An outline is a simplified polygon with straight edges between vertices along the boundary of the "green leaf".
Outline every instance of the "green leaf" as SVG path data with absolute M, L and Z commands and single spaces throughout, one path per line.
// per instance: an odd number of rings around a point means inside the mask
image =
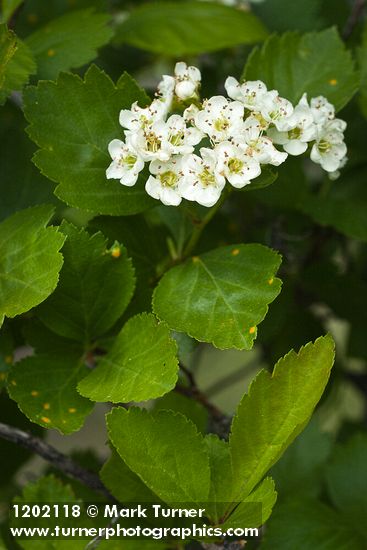
M 223 247 L 190 259 L 183 264 L 172 269 L 165 274 L 153 294 L 153 310 L 160 319 L 165 320 L 172 329 L 184 332 L 200 341 L 209 342 L 222 349 L 228 348 L 251 349 L 256 335 L 256 326 L 265 318 L 268 304 L 272 302 L 280 292 L 281 281 L 274 277 L 280 263 L 280 256 L 269 248 L 256 244 L 244 244 Z
M 273 508 L 277 499 L 277 494 L 274 482 L 269 476 L 244 500 L 239 504 L 231 515 L 221 526 L 223 530 L 240 528 L 245 525 L 254 528 L 262 526 L 270 516 Z
M 106 247 L 106 239 L 100 232 L 91 236 L 83 229 L 77 229 L 73 225 L 63 222 L 60 229 L 67 237 L 63 250 L 64 264 L 60 274 L 60 283 L 55 291 L 37 310 L 37 314 L 45 325 L 61 336 L 82 342 L 87 348 L 93 340 L 102 335 L 110 329 L 124 312 L 133 294 L 135 283 L 134 273 L 131 263 L 124 248 L 116 244 L 115 249 L 116 258 Z
M 9 20 L 20 5 L 23 1 L 24 0 L 2 0 L 1 3 L 1 22 L 8 22 Z
M 32 54 L 28 48 L 13 32 L 8 30 L 5 25 L 0 25 L 0 105 L 4 103 L 8 95 L 13 91 L 21 90 L 28 80 L 30 75 L 35 72 L 36 66 Z
M 97 55 L 97 49 L 108 43 L 113 35 L 112 29 L 107 26 L 110 17 L 106 14 L 97 13 L 92 8 L 84 10 L 73 11 L 51 21 L 43 27 L 27 37 L 26 43 L 33 53 L 37 63 L 39 77 L 43 79 L 55 79 L 59 72 L 79 67 L 93 60 Z
M 62 73 L 56 82 L 40 81 L 37 87 L 29 87 L 24 94 L 25 114 L 30 124 L 28 131 L 31 138 L 40 148 L 33 160 L 44 175 L 60 184 L 56 190 L 56 195 L 69 205 L 99 214 L 124 215 L 137 213 L 144 210 L 154 203 L 140 183 L 129 188 L 114 180 L 107 180 L 105 172 L 111 160 L 107 150 L 108 145 L 111 140 L 122 136 L 122 130 L 119 124 L 119 111 L 124 108 L 130 108 L 132 103 L 136 101 L 143 105 L 147 103 L 147 97 L 130 76 L 126 74 L 120 79 L 116 87 L 107 75 L 94 65 L 87 72 L 83 81 L 76 75 Z
M 209 456 L 211 475 L 211 482 L 210 491 L 206 508 L 207 513 L 214 523 L 219 523 L 226 514 L 227 510 L 231 507 L 233 488 L 233 480 L 231 476 L 231 469 L 232 471 L 230 449 L 228 443 L 214 434 L 206 435 L 204 440 L 207 447 L 207 451 Z
M 326 386 L 334 359 L 334 343 L 330 335 L 317 339 L 314 344 L 309 343 L 297 353 L 291 351 L 276 364 L 272 375 L 264 369 L 257 376 L 239 405 L 236 416 L 233 420 L 230 441 L 233 470 L 233 478 L 239 480 L 233 500 L 242 499 L 256 486 L 270 468 L 280 457 L 308 421 Z
M 301 500 L 301 497 L 294 497 L 283 504 L 276 506 L 267 526 L 261 546 L 261 550 L 314 550 L 318 549 L 327 550 L 361 550 L 366 547 L 357 533 L 344 521 L 342 516 L 324 504 L 312 499 Z
M 135 472 L 148 487 L 164 501 L 168 503 L 177 503 L 181 502 L 198 503 L 207 501 L 210 484 L 210 477 L 209 460 L 204 441 L 194 425 L 183 416 L 169 411 L 160 411 L 156 413 L 149 413 L 144 410 L 136 408 L 125 409 L 117 408 L 107 415 L 107 423 L 111 441 L 122 458 L 131 470 Z
M 45 227 L 53 214 L 53 208 L 48 206 L 39 206 L 18 212 L 0 224 L 0 318 L 5 315 L 9 317 L 13 317 L 27 311 L 47 298 L 56 287 L 58 280 L 58 274 L 61 268 L 63 260 L 59 251 L 63 244 L 65 237 L 55 227 Z
M 177 347 L 175 342 L 170 336 L 170 331 L 165 323 L 158 323 L 153 314 L 142 314 L 134 317 L 129 320 L 115 339 L 112 347 L 106 356 L 102 358 L 97 367 L 84 379 L 79 384 L 78 388 L 81 395 L 96 401 L 119 403 L 120 402 L 143 401 L 159 397 L 170 391 L 175 385 L 177 380 L 178 362 L 176 357 Z
M 150 309 L 154 282 L 157 277 L 156 271 L 157 267 L 167 255 L 166 232 L 160 227 L 154 225 L 145 219 L 143 214 L 124 218 L 118 217 L 98 217 L 93 219 L 89 224 L 90 230 L 99 230 L 108 237 L 111 244 L 116 240 L 123 243 L 127 250 L 128 254 L 132 259 L 136 275 L 136 289 L 129 312 L 133 309 L 133 314 Z
M 219 50 L 241 44 L 252 44 L 263 40 L 267 34 L 263 25 L 252 13 L 235 9 L 212 2 L 201 3 L 194 1 L 187 1 L 184 6 L 179 2 L 160 2 L 148 3 L 131 11 L 128 17 L 116 28 L 116 42 L 124 43 L 156 53 L 177 57 Z
M 41 354 L 24 359 L 13 366 L 8 377 L 8 388 L 9 394 L 17 403 L 22 412 L 32 421 L 46 428 L 56 429 L 62 433 L 67 434 L 79 430 L 82 426 L 86 417 L 91 411 L 94 404 L 79 395 L 76 389 L 77 382 L 86 374 L 86 368 L 83 362 L 77 354 L 65 347 L 61 354 Z
M 320 32 L 301 34 L 289 32 L 279 36 L 271 36 L 263 46 L 254 50 L 248 59 L 243 76 L 248 80 L 262 79 L 269 89 L 275 88 L 283 96 L 293 102 L 297 102 L 306 91 L 309 98 L 321 95 L 325 96 L 335 105 L 338 110 L 348 103 L 358 89 L 359 77 L 355 70 L 351 53 L 346 49 L 335 28 L 331 28 Z
M 115 450 L 113 450 L 111 456 L 101 469 L 100 476 L 102 481 L 116 499 L 123 503 L 136 502 L 144 503 L 153 502 L 157 504 L 158 498 L 124 462 Z
M 356 532 L 360 531 L 362 535 L 367 538 L 367 528 L 365 520 L 367 512 L 367 436 L 363 433 L 359 433 L 350 438 L 346 444 L 338 446 L 334 452 L 331 461 L 327 466 L 326 476 L 329 495 L 337 508 L 354 526 Z

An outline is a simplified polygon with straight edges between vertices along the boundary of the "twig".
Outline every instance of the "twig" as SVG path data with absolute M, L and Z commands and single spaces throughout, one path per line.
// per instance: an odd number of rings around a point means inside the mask
M 190 388 L 180 385 L 176 385 L 175 391 L 180 394 L 194 399 L 200 403 L 206 408 L 210 415 L 216 419 L 221 419 L 225 415 L 214 405 L 209 402 L 206 397 L 201 391 L 196 389 Z
M 196 382 L 193 374 L 191 370 L 184 366 L 185 365 L 180 364 L 180 368 L 187 378 L 190 386 L 192 388 L 197 388 Z
M 351 13 L 347 21 L 343 31 L 343 37 L 346 41 L 352 34 L 359 21 L 359 19 L 366 5 L 366 0 L 355 0 L 352 9 Z
M 64 455 L 53 447 L 36 437 L 15 427 L 0 423 L 0 437 L 6 440 L 24 447 L 39 455 L 53 465 L 59 470 L 68 476 L 82 483 L 89 488 L 102 494 L 110 500 L 115 501 L 114 497 L 110 493 L 101 481 L 97 475 L 83 468 L 68 457 Z
M 189 387 L 178 385 L 175 387 L 175 391 L 184 395 L 190 397 L 194 399 L 203 405 L 207 410 L 212 418 L 216 420 L 222 420 L 225 418 L 227 418 L 225 414 L 209 401 L 207 397 L 198 387 L 193 373 L 187 368 L 184 365 L 180 364 L 180 368 L 187 378 L 189 383 Z

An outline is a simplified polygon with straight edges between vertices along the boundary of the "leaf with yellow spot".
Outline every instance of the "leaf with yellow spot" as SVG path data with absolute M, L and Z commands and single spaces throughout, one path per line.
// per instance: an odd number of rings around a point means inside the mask
M 77 393 L 76 387 L 78 382 L 86 374 L 87 369 L 76 353 L 69 352 L 66 347 L 61 355 L 41 354 L 26 358 L 12 367 L 8 387 L 10 397 L 16 401 L 20 409 L 31 421 L 48 428 L 58 430 L 62 433 L 67 434 L 79 430 L 82 426 L 87 415 L 91 412 L 93 405 L 89 400 L 82 397 Z
M 63 222 L 59 229 L 68 237 L 62 250 L 64 257 L 64 264 L 60 274 L 60 279 L 57 289 L 37 310 L 38 316 L 47 327 L 63 337 L 78 341 L 88 347 L 93 340 L 107 332 L 123 314 L 134 292 L 135 282 L 134 270 L 131 261 L 127 256 L 126 248 L 119 246 L 119 252 L 117 256 L 110 253 L 107 248 L 107 240 L 100 232 L 90 235 L 83 229 L 78 229 L 71 224 Z
M 274 251 L 264 246 L 256 244 L 240 245 L 222 247 L 189 260 L 185 263 L 170 270 L 162 278 L 153 295 L 153 310 L 159 318 L 167 322 L 171 329 L 186 333 L 200 341 L 209 342 L 222 349 L 230 348 L 251 349 L 256 335 L 256 326 L 264 319 L 269 305 L 280 292 L 281 281 L 275 277 L 282 258 Z M 270 278 L 274 282 L 269 285 Z

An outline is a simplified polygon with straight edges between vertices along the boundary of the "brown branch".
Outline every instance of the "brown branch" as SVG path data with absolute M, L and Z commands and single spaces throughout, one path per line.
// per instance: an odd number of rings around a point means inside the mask
M 66 475 L 80 482 L 91 489 L 100 493 L 110 500 L 116 501 L 110 493 L 97 475 L 83 468 L 68 457 L 61 453 L 53 447 L 36 437 L 15 427 L 4 424 L 0 422 L 0 438 L 19 445 L 26 448 L 39 455 Z
M 342 34 L 345 40 L 349 39 L 357 25 L 366 5 L 366 0 L 355 0 L 352 9 L 351 13 L 347 21 Z
M 220 421 L 227 420 L 227 417 L 224 413 L 208 400 L 207 396 L 201 391 L 197 385 L 193 372 L 186 367 L 180 363 L 180 369 L 185 375 L 189 383 L 189 387 L 178 385 L 174 388 L 176 392 L 186 396 L 194 399 L 203 405 L 207 410 L 212 420 L 216 421 Z

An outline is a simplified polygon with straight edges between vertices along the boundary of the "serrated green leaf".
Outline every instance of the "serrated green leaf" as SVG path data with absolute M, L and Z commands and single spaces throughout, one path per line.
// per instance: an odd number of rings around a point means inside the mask
M 185 263 L 172 269 L 165 274 L 155 290 L 153 297 L 153 310 L 160 319 L 165 320 L 172 329 L 184 332 L 200 341 L 210 342 L 219 348 L 251 349 L 256 335 L 256 327 L 265 317 L 268 306 L 280 292 L 281 281 L 274 277 L 281 261 L 279 255 L 269 248 L 255 244 L 245 245 L 241 244 L 223 247 L 190 259 Z
M 112 29 L 107 26 L 110 17 L 106 14 L 94 13 L 93 7 L 89 9 L 74 11 L 52 20 L 43 27 L 27 37 L 26 42 L 36 59 L 39 77 L 43 79 L 55 79 L 59 72 L 79 67 L 93 60 L 97 55 L 97 49 L 108 43 L 113 35 Z
M 53 208 L 49 206 L 39 206 L 18 212 L 0 224 L 0 318 L 4 316 L 13 317 L 27 311 L 47 298 L 56 287 L 58 280 L 58 274 L 61 268 L 63 260 L 59 251 L 63 244 L 65 237 L 55 227 L 45 227 L 53 214 Z
M 213 434 L 209 434 L 204 439 L 209 457 L 211 476 L 211 482 L 210 491 L 206 507 L 206 511 L 214 523 L 218 523 L 224 518 L 232 500 L 233 487 L 232 489 L 233 480 L 231 474 L 232 467 L 230 449 L 228 443 Z
M 334 359 L 334 343 L 330 335 L 320 338 L 313 343 L 308 344 L 297 353 L 291 351 L 276 364 L 272 376 L 264 369 L 258 374 L 240 403 L 232 425 L 230 441 L 234 479 L 241 480 L 235 489 L 233 500 L 244 498 L 259 482 L 270 468 L 280 457 L 308 421 L 326 386 Z
M 60 274 L 60 281 L 56 290 L 37 310 L 37 314 L 44 324 L 60 336 L 82 342 L 87 348 L 93 340 L 109 330 L 124 312 L 133 294 L 135 284 L 134 271 L 125 249 L 121 246 L 116 245 L 117 257 L 106 250 L 106 239 L 100 232 L 91 236 L 83 229 L 77 229 L 72 225 L 64 222 L 61 226 L 61 230 L 67 237 L 63 250 L 64 264 Z
M 288 500 L 287 502 L 276 507 L 268 523 L 261 546 L 261 550 L 309 550 L 319 549 L 326 550 L 361 550 L 366 546 L 359 535 L 343 520 L 343 516 L 322 503 L 312 499 L 303 499 L 299 496 Z
M 360 532 L 367 540 L 367 527 L 364 519 L 367 513 L 367 436 L 363 433 L 357 433 L 345 444 L 337 447 L 332 456 L 331 460 L 326 469 L 326 476 L 328 491 L 333 503 L 346 519 L 347 518 L 354 527 L 356 532 Z
M 151 314 L 142 314 L 134 317 L 129 320 L 116 338 L 112 347 L 107 354 L 90 374 L 80 382 L 78 387 L 80 394 L 95 401 L 119 403 L 134 401 L 143 401 L 159 397 L 170 391 L 176 384 L 178 371 L 177 346 L 174 340 L 170 336 L 170 331 L 165 323 L 158 323 L 155 317 Z
M 269 38 L 262 48 L 256 48 L 249 57 L 245 68 L 243 77 L 249 80 L 259 79 L 264 81 L 269 89 L 275 88 L 283 96 L 293 102 L 297 102 L 306 91 L 309 98 L 323 95 L 336 106 L 338 111 L 352 98 L 359 86 L 359 76 L 355 69 L 351 53 L 347 51 L 335 28 L 331 28 L 320 32 L 303 34 L 289 32 L 279 36 L 275 35 Z
M 166 243 L 167 233 L 160 227 L 154 225 L 145 219 L 143 214 L 124 218 L 107 216 L 94 218 L 89 224 L 90 230 L 99 230 L 108 237 L 111 244 L 116 240 L 123 243 L 127 250 L 128 254 L 132 259 L 136 275 L 136 290 L 129 308 L 129 313 L 134 314 L 149 310 L 151 305 L 151 299 L 154 286 L 154 282 L 157 276 L 156 271 L 157 267 L 167 255 L 168 252 Z
M 77 383 L 86 374 L 86 368 L 79 356 L 65 348 L 61 355 L 41 354 L 27 358 L 15 364 L 12 368 L 8 378 L 8 388 L 9 394 L 17 403 L 22 412 L 32 421 L 46 428 L 56 429 L 65 434 L 71 433 L 81 428 L 87 415 L 92 411 L 93 403 L 79 395 L 76 389 Z
M 104 465 L 101 470 L 100 475 L 102 481 L 116 499 L 123 503 L 136 502 L 144 503 L 153 502 L 157 503 L 159 499 L 124 462 L 115 450 L 112 450 L 111 456 Z
M 153 205 L 154 201 L 147 194 L 143 186 L 139 183 L 133 187 L 125 187 L 115 180 L 106 180 L 105 171 L 111 161 L 107 148 L 110 141 L 123 135 L 119 122 L 119 113 L 122 108 L 130 108 L 134 100 L 144 105 L 148 98 L 127 73 L 120 79 L 116 87 L 107 75 L 94 65 L 87 72 L 83 81 L 76 75 L 62 73 L 56 82 L 40 81 L 37 87 L 28 87 L 24 94 L 25 114 L 30 124 L 28 131 L 31 138 L 40 148 L 33 160 L 44 175 L 60 184 L 56 190 L 56 195 L 69 205 L 99 214 L 124 215 L 138 213 Z
M 263 40 L 266 36 L 266 30 L 258 18 L 249 12 L 237 10 L 231 7 L 219 5 L 213 2 L 202 3 L 194 1 L 187 1 L 183 7 L 181 2 L 155 2 L 151 4 L 146 4 L 131 11 L 128 17 L 116 28 L 116 42 L 129 44 L 153 52 L 177 57 L 218 50 L 241 44 L 251 44 Z
M 164 501 L 169 504 L 182 502 L 199 503 L 207 501 L 210 485 L 210 477 L 209 460 L 204 441 L 194 425 L 183 416 L 169 411 L 160 411 L 156 413 L 149 413 L 144 410 L 136 408 L 125 409 L 119 408 L 113 410 L 107 417 L 107 423 L 111 442 L 130 469 L 134 471 L 148 487 Z
M 269 476 L 261 482 L 261 484 L 237 506 L 235 510 L 225 522 L 221 526 L 223 530 L 240 528 L 245 525 L 253 528 L 257 528 L 263 525 L 270 516 L 277 499 L 277 494 L 274 482 Z

